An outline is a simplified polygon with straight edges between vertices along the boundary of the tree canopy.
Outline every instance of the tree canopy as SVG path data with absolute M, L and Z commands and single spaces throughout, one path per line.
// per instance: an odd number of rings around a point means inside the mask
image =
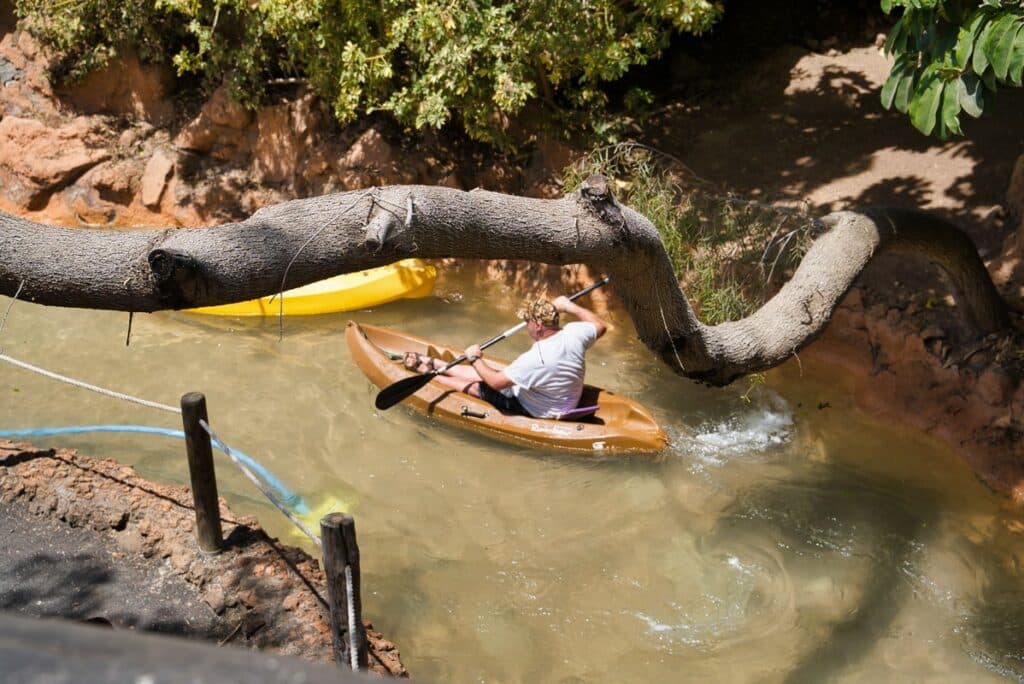
M 903 10 L 891 31 L 885 45 L 886 52 L 896 58 L 881 94 L 883 105 L 909 115 L 914 126 L 927 135 L 934 133 L 942 138 L 961 134 L 960 115 L 964 112 L 973 117 L 980 117 L 998 89 L 1009 86 L 1021 86 L 1024 79 L 1024 1 L 1015 0 L 882 0 L 881 5 L 887 13 L 899 8 Z
M 701 34 L 720 17 L 723 3 L 710 0 L 639 0 L 627 4 L 613 0 L 520 0 L 514 3 L 495 0 L 345 0 L 130 0 L 122 3 L 103 0 L 16 0 L 16 9 L 28 28 L 61 54 L 64 74 L 74 77 L 102 65 L 126 44 L 146 60 L 173 64 L 180 74 L 194 74 L 215 85 L 227 81 L 238 99 L 254 103 L 266 95 L 268 87 L 282 79 L 303 79 L 331 105 L 337 118 L 344 123 L 374 111 L 390 111 L 403 125 L 437 128 L 453 120 L 475 139 L 501 143 L 505 118 L 521 111 L 532 99 L 558 110 L 585 113 L 593 124 L 607 100 L 600 84 L 621 78 L 631 66 L 645 63 L 664 49 L 674 31 Z

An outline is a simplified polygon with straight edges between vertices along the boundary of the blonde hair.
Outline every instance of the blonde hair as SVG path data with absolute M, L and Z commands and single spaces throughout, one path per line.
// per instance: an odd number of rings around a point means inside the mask
M 559 313 L 552 303 L 542 298 L 526 299 L 516 311 L 516 317 L 524 321 L 535 321 L 549 328 L 557 328 L 559 323 Z

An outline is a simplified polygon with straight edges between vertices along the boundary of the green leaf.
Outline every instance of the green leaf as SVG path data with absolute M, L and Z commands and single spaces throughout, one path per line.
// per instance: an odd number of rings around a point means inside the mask
M 1012 54 L 1010 58 L 1010 65 L 1008 75 L 1009 80 L 1016 86 L 1024 85 L 1024 25 L 1017 32 L 1014 40 Z
M 881 8 L 884 13 L 889 14 L 892 9 L 892 0 L 881 0 Z
M 914 92 L 916 77 L 914 69 L 906 68 L 896 88 L 895 101 L 896 110 L 903 113 L 907 113 Z
M 988 90 L 994 93 L 998 90 L 998 86 L 996 78 L 992 70 L 987 70 L 981 77 L 982 82 Z
M 887 110 L 891 109 L 895 97 L 896 87 L 900 79 L 900 75 L 895 66 L 887 78 L 881 90 L 881 104 Z
M 955 53 L 956 65 L 962 69 L 966 67 L 975 47 L 975 42 L 981 28 L 988 19 L 988 13 L 983 9 L 978 9 L 971 16 L 965 24 L 959 29 Z
M 916 52 L 920 50 L 920 45 L 922 30 L 921 12 L 908 7 L 897 21 L 891 33 L 892 40 L 887 42 L 886 49 L 893 54 L 897 55 L 907 52 Z
M 988 21 L 986 16 L 986 22 L 980 31 L 977 38 L 974 43 L 972 59 L 972 67 L 975 73 L 981 75 L 985 73 L 989 66 L 989 61 L 986 53 L 983 47 L 993 29 L 995 22 Z
M 1012 28 L 1019 19 L 1015 14 L 1005 14 L 995 21 L 992 29 L 985 39 L 982 47 L 998 79 L 1005 79 L 1009 64 L 1009 52 L 1003 47 L 1003 39 L 1008 31 Z
M 938 75 L 937 66 L 934 64 L 927 67 L 915 91 L 909 107 L 909 112 L 912 124 L 925 135 L 929 135 L 934 130 L 941 101 L 945 83 Z
M 958 36 L 956 45 L 953 54 L 955 65 L 961 69 L 965 68 L 967 65 L 974 47 L 974 36 L 970 33 L 966 27 L 961 27 Z
M 1005 81 L 1010 74 L 1013 66 L 1014 50 L 1014 46 L 1017 41 L 1017 37 L 1024 25 L 1024 19 L 1018 16 L 1007 32 L 1002 38 L 996 48 L 997 60 L 993 58 L 992 65 L 995 69 L 995 75 Z
M 963 135 L 959 122 L 959 114 L 961 110 L 961 105 L 959 99 L 959 91 L 956 83 L 950 82 L 944 82 L 941 110 L 942 120 L 945 129 L 956 135 Z
M 905 27 L 902 20 L 898 20 L 891 29 L 886 39 L 883 49 L 884 54 L 889 55 L 893 54 L 897 49 L 898 42 L 902 36 L 905 44 Z M 900 49 L 898 51 L 901 52 L 904 50 Z
M 975 74 L 966 74 L 957 80 L 957 93 L 961 108 L 972 117 L 977 118 L 981 116 L 984 107 L 983 88 L 981 81 Z
M 886 110 L 891 109 L 894 103 L 899 84 L 903 81 L 907 71 L 909 57 L 904 54 L 897 57 L 892 69 L 881 90 L 881 103 Z

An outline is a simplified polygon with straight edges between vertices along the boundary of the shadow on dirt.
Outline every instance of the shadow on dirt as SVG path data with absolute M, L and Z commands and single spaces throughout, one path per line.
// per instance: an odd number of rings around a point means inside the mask
M 792 203 L 807 201 L 811 212 L 875 204 L 935 209 L 939 215 L 964 227 L 982 246 L 995 240 L 993 224 L 970 209 L 1001 204 L 1015 160 L 1024 148 L 1024 132 L 1019 125 L 1019 114 L 1024 108 L 1024 90 L 1003 90 L 988 106 L 985 116 L 978 120 L 962 115 L 965 137 L 943 141 L 920 134 L 905 115 L 884 110 L 880 101 L 880 88 L 889 68 L 875 43 L 893 23 L 873 2 L 834 3 L 797 0 L 784 6 L 740 0 L 730 4 L 721 23 L 701 39 L 677 39 L 664 58 L 636 71 L 631 81 L 654 90 L 659 99 L 648 119 L 640 119 L 636 133 L 647 143 L 684 161 L 697 175 L 745 198 Z M 829 205 L 814 205 L 813 192 L 863 173 L 866 182 L 841 184 L 829 192 Z M 957 176 L 952 161 L 968 170 Z
M 39 552 L 15 565 L 10 571 L 24 579 L 19 587 L 4 594 L 0 601 L 0 610 L 40 617 L 56 617 L 111 626 L 117 628 L 127 628 L 211 640 L 223 637 L 225 631 L 211 620 L 197 623 L 194 619 L 183 618 L 179 612 L 169 607 L 153 605 L 149 600 L 137 609 L 111 603 L 111 593 L 123 591 L 118 585 L 125 583 L 125 578 L 109 565 L 88 554 L 67 556 Z

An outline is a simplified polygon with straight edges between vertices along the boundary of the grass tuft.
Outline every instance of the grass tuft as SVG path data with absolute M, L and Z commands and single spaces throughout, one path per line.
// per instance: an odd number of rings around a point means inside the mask
M 679 281 L 704 323 L 715 324 L 745 317 L 761 306 L 802 258 L 810 244 L 813 218 L 800 211 L 742 199 L 718 191 L 709 183 L 700 179 L 675 158 L 637 143 L 621 143 L 596 149 L 565 171 L 564 187 L 573 191 L 591 174 L 599 173 L 609 178 L 619 200 L 646 216 L 658 229 Z

